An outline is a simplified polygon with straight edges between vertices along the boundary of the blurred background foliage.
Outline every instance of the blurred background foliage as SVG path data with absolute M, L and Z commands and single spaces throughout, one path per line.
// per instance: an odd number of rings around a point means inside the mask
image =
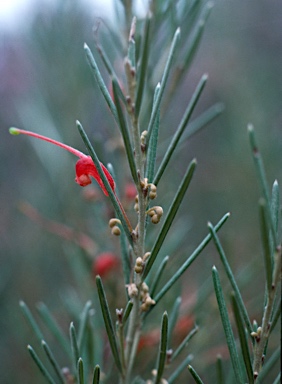
M 75 1 L 61 1 L 49 5 L 45 2 L 31 7 L 29 20 L 14 32 L 0 31 L 0 100 L 1 157 L 0 228 L 1 239 L 0 300 L 0 375 L 2 383 L 43 382 L 25 349 L 26 344 L 33 341 L 33 336 L 23 319 L 17 304 L 21 298 L 35 311 L 36 302 L 45 301 L 67 334 L 70 320 L 74 320 L 86 301 L 90 298 L 95 304 L 92 262 L 102 251 L 116 252 L 119 247 L 118 241 L 110 237 L 107 221 L 112 215 L 111 207 L 95 185 L 83 189 L 73 182 L 75 159 L 60 149 L 38 141 L 12 137 L 7 133 L 10 126 L 31 130 L 59 140 L 83 151 L 84 147 L 75 126 L 76 118 L 84 125 L 102 161 L 113 163 L 122 199 L 129 210 L 134 203 L 128 192 L 129 179 L 118 131 L 105 103 L 92 77 L 83 52 L 83 42 L 87 43 L 93 51 L 106 82 L 110 80 L 95 49 L 96 40 L 108 54 L 122 85 L 124 81 L 122 48 L 112 36 L 123 33 L 116 18 L 107 18 L 105 10 Z M 255 126 L 270 185 L 277 178 L 281 186 L 282 100 L 281 70 L 282 62 L 282 3 L 277 0 L 270 1 L 216 0 L 199 49 L 188 73 L 162 113 L 160 140 L 165 141 L 176 128 L 202 73 L 208 73 L 209 80 L 193 117 L 198 116 L 216 102 L 223 102 L 225 107 L 221 116 L 183 145 L 166 174 L 166 184 L 160 182 L 158 203 L 167 208 L 186 165 L 195 156 L 199 162 L 192 185 L 160 256 L 171 255 L 171 270 L 175 269 L 191 252 L 207 232 L 206 221 L 216 222 L 226 212 L 233 214 L 219 234 L 240 286 L 252 319 L 261 320 L 264 286 L 263 261 L 261 251 L 257 201 L 259 197 L 258 185 L 248 143 L 246 127 L 250 121 Z M 192 323 L 196 319 L 202 329 L 190 344 L 195 357 L 194 366 L 209 383 L 215 372 L 214 364 L 216 353 L 228 356 L 211 282 L 211 268 L 214 263 L 221 269 L 214 246 L 209 246 L 184 276 L 182 314 Z M 166 55 L 175 27 L 164 24 L 157 34 L 152 34 L 153 44 L 150 60 L 152 87 L 161 79 L 162 59 Z M 109 293 L 122 288 L 122 281 L 107 276 Z M 177 287 L 165 301 L 173 301 L 181 288 Z M 119 304 L 112 296 L 112 309 L 123 306 L 123 295 Z M 203 305 L 197 303 L 198 293 L 202 291 Z M 159 325 L 160 317 L 149 321 Z M 62 365 L 67 364 L 62 354 Z M 211 316 L 216 320 L 210 325 Z M 206 319 L 207 307 L 210 314 Z M 151 101 L 148 95 L 148 109 Z

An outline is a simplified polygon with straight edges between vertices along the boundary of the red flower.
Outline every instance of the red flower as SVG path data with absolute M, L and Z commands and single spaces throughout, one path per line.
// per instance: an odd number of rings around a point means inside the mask
M 114 253 L 110 252 L 105 252 L 98 255 L 93 262 L 92 267 L 92 269 L 94 276 L 99 275 L 104 278 L 109 272 L 116 269 L 120 264 L 120 260 L 119 259 Z
M 10 133 L 14 135 L 23 134 L 37 138 L 46 141 L 63 148 L 68 151 L 79 157 L 79 159 L 76 164 L 76 176 L 75 181 L 81 186 L 86 186 L 91 184 L 91 176 L 96 180 L 106 196 L 108 196 L 108 193 L 100 177 L 96 167 L 91 157 L 69 146 L 44 136 L 28 131 L 15 128 L 10 128 Z M 113 191 L 115 190 L 115 183 L 110 173 L 104 165 L 100 163 L 103 171 Z

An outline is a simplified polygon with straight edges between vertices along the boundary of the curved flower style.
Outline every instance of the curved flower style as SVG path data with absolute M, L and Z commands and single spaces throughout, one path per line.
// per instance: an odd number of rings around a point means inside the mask
M 75 181 L 81 186 L 86 186 L 91 184 L 91 176 L 96 180 L 105 195 L 108 196 L 108 193 L 105 187 L 103 182 L 100 177 L 97 169 L 91 157 L 79 151 L 74 148 L 44 136 L 37 134 L 33 132 L 20 129 L 16 128 L 10 128 L 9 132 L 14 135 L 24 134 L 30 136 L 49 142 L 57 146 L 61 147 L 79 157 L 79 159 L 76 164 L 76 176 Z M 110 173 L 104 165 L 100 163 L 103 171 L 113 191 L 115 191 L 115 183 Z

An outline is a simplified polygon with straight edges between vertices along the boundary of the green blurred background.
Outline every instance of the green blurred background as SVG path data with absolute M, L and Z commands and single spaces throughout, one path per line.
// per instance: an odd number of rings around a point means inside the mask
M 26 20 L 20 19 L 16 29 L 0 30 L 0 107 L 1 151 L 0 232 L 1 236 L 0 303 L 0 383 L 43 383 L 25 348 L 34 338 L 19 309 L 18 303 L 22 298 L 35 313 L 36 302 L 44 301 L 56 316 L 67 334 L 70 319 L 80 310 L 92 291 L 91 258 L 103 250 L 114 251 L 119 244 L 110 237 L 106 224 L 111 212 L 101 193 L 96 189 L 94 203 L 88 200 L 85 191 L 73 182 L 75 159 L 61 149 L 21 136 L 16 138 L 9 135 L 8 128 L 13 126 L 34 131 L 64 142 L 84 151 L 84 147 L 75 126 L 75 119 L 80 120 L 93 142 L 102 161 L 112 163 L 121 186 L 130 181 L 123 165 L 124 155 L 119 146 L 117 129 L 105 103 L 93 80 L 83 52 L 84 41 L 95 51 L 93 27 L 101 16 L 112 29 L 116 30 L 116 20 L 107 18 L 107 13 L 93 4 L 62 0 L 57 2 L 34 3 Z M 165 183 L 160 183 L 158 202 L 167 207 L 187 164 L 194 156 L 199 164 L 192 185 L 170 234 L 172 240 L 165 245 L 160 257 L 170 254 L 172 271 L 195 248 L 207 232 L 206 224 L 209 219 L 215 224 L 225 212 L 230 211 L 232 216 L 221 231 L 221 236 L 226 252 L 243 292 L 251 318 L 261 319 L 264 290 L 263 260 L 260 242 L 257 202 L 260 194 L 249 147 L 246 127 L 249 122 L 254 123 L 270 186 L 276 177 L 282 184 L 282 81 L 282 2 L 278 1 L 217 0 L 206 27 L 200 48 L 186 77 L 169 107 L 163 115 L 161 139 L 165 140 L 177 126 L 195 87 L 203 73 L 208 73 L 209 80 L 193 116 L 194 118 L 216 102 L 224 102 L 225 110 L 221 116 L 183 146 L 173 160 L 171 171 L 167 171 L 165 179 L 171 186 L 169 192 Z M 202 321 L 203 331 L 199 339 L 203 345 L 197 349 L 197 339 L 192 342 L 191 349 L 195 356 L 195 368 L 204 373 L 203 360 L 208 367 L 224 343 L 221 325 L 218 321 L 215 328 L 207 329 L 204 313 L 207 305 L 213 317 L 218 320 L 218 313 L 212 292 L 196 316 Z M 185 275 L 183 313 L 191 314 L 191 305 L 198 289 L 212 289 L 210 278 L 212 265 L 221 266 L 213 246 L 209 246 Z M 76 232 L 83 232 L 94 240 L 87 255 L 75 245 L 51 233 L 25 215 L 22 210 L 23 203 L 29 203 L 45 218 L 68 226 Z M 118 73 L 122 73 L 122 62 L 106 28 L 101 21 L 101 41 Z M 77 259 L 82 260 L 86 275 L 81 275 L 81 265 L 77 267 Z M 98 64 L 102 68 L 101 60 L 95 52 Z M 178 240 L 182 229 L 185 239 Z M 162 74 L 156 72 L 156 84 Z M 120 186 L 120 193 L 124 199 L 124 189 Z M 213 374 L 212 368 L 207 375 L 208 380 Z M 61 357 L 62 365 L 68 363 Z M 160 317 L 154 320 L 158 325 Z

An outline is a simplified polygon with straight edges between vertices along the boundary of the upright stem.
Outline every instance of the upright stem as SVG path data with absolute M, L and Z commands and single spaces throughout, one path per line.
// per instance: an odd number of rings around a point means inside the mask
M 133 237 L 133 247 L 135 258 L 142 258 L 145 252 L 145 231 L 146 213 L 147 199 L 142 186 L 144 178 L 145 155 L 142 150 L 138 118 L 135 113 L 134 104 L 136 87 L 135 68 L 132 68 L 130 62 L 126 61 L 125 65 L 129 92 L 129 98 L 128 111 L 131 121 L 131 129 L 134 148 L 135 162 L 137 170 L 138 178 L 137 188 L 139 209 L 138 214 L 138 221 L 134 236 Z M 142 280 L 141 279 L 140 274 L 134 273 L 133 282 L 136 286 L 137 290 L 137 295 L 132 298 L 133 306 L 130 316 L 128 329 L 126 339 L 126 348 L 125 357 L 127 366 L 126 371 L 125 383 L 130 384 L 130 378 L 135 358 L 141 331 L 141 312 L 140 308 L 141 304 L 140 300 Z
M 274 270 L 273 275 L 272 286 L 268 293 L 267 301 L 264 312 L 262 322 L 261 330 L 260 335 L 256 336 L 256 341 L 254 349 L 254 360 L 253 365 L 254 379 L 257 379 L 261 370 L 263 363 L 265 346 L 266 346 L 269 337 L 271 326 L 271 317 L 273 312 L 273 308 L 278 285 L 279 284 L 281 269 L 281 245 L 276 248 L 276 257 Z

